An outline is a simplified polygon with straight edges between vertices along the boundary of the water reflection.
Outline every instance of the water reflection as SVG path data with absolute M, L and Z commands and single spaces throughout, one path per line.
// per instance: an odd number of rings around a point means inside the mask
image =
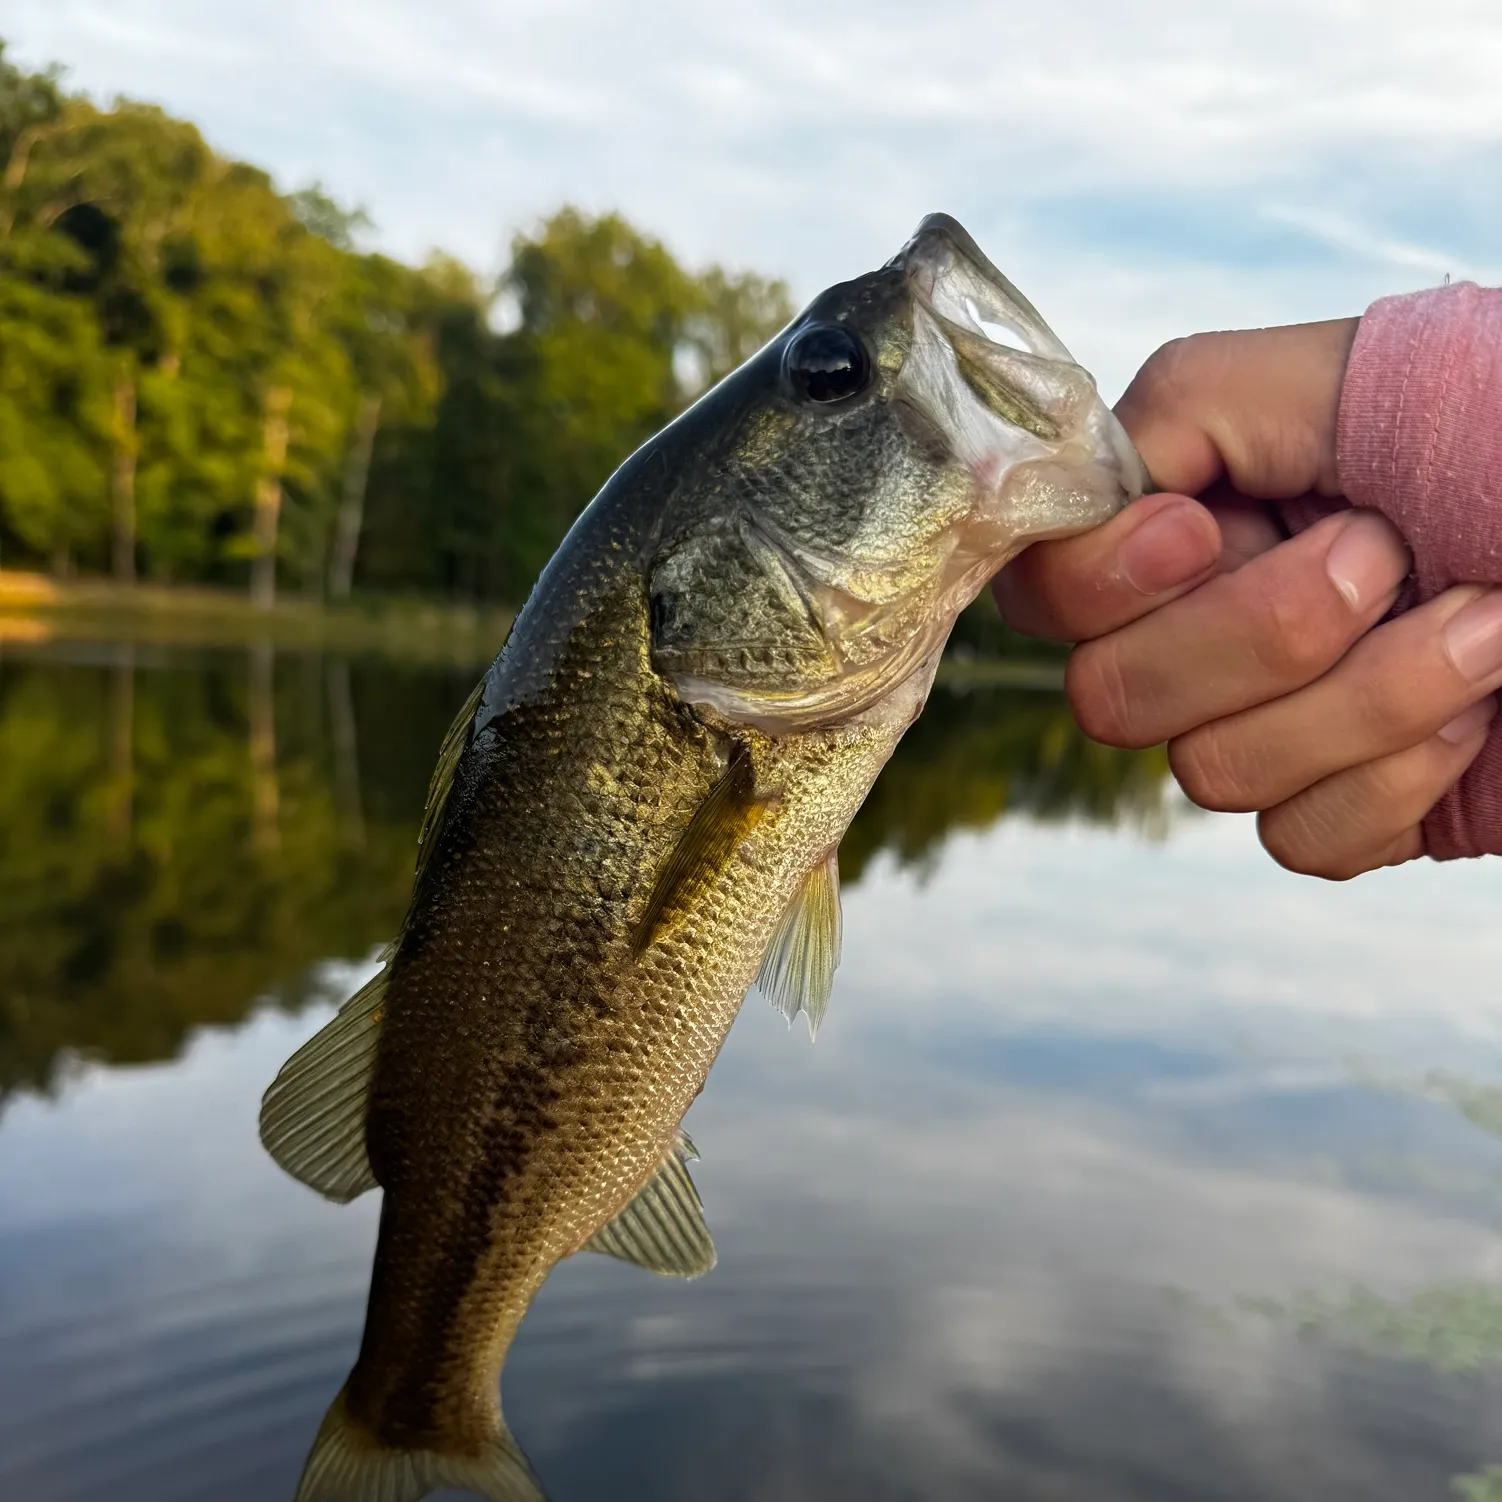
M 328 955 L 361 956 L 398 923 L 406 900 L 416 815 L 435 736 L 464 680 L 380 670 L 377 681 L 343 663 L 324 690 L 325 665 L 316 658 L 273 660 L 266 650 L 179 662 L 126 646 L 49 661 L 5 661 L 0 669 L 0 1093 L 51 1086 L 71 1054 L 125 1064 L 172 1057 L 195 1025 L 236 1022 L 267 992 L 297 1005 L 301 975 Z M 362 790 L 354 757 L 363 741 L 373 786 Z M 358 733 L 355 702 L 369 719 Z
M 720 1267 L 688 1286 L 585 1257 L 562 1266 L 536 1302 L 507 1369 L 506 1411 L 558 1502 L 915 1498 L 1106 1502 L 1491 1502 L 1502 1476 L 1502 1372 L 1493 1289 L 1502 1286 L 1502 1145 L 1493 1108 L 1502 1079 L 1502 936 L 1494 921 L 1502 880 L 1489 866 L 1395 871 L 1340 889 L 1295 880 L 1261 858 L 1245 820 L 1190 819 L 1161 834 L 1161 763 L 1100 757 L 1071 738 L 1049 696 L 982 693 L 936 699 L 850 836 L 845 965 L 817 1046 L 757 1003 L 744 1010 L 691 1120 Z M 355 1352 L 377 1204 L 329 1207 L 277 1172 L 254 1141 L 255 1101 L 277 1064 L 359 980 L 399 914 L 432 750 L 466 682 L 310 657 L 278 657 L 258 690 L 247 658 L 139 657 L 121 695 L 119 658 L 98 652 L 84 660 L 7 662 L 0 674 L 0 860 L 6 1113 L 0 1124 L 0 1495 L 49 1502 L 286 1502 L 313 1430 Z M 275 776 L 276 845 L 257 835 L 258 774 Z M 72 1053 L 151 1065 L 62 1069 Z M 257 724 L 271 726 L 274 757 L 252 754 Z
M 470 675 L 422 673 L 316 654 L 274 656 L 270 646 L 185 658 L 120 643 L 0 662 L 0 983 L 0 1098 L 21 1087 L 49 1089 L 70 1057 L 134 1064 L 173 1056 L 194 1025 L 236 1023 L 267 993 L 295 1007 L 309 967 L 331 955 L 357 959 L 391 936 L 403 912 L 428 772 L 449 719 L 470 688 Z M 1112 754 L 1082 739 L 1058 695 L 1029 691 L 940 692 L 907 739 L 852 829 L 841 859 L 847 885 L 885 848 L 907 863 L 931 858 L 951 830 L 984 828 L 1010 809 L 1051 817 L 1152 817 L 1165 771 L 1157 753 Z

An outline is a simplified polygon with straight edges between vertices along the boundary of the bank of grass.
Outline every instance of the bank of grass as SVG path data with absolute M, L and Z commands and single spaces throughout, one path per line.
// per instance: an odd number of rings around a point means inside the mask
M 0 642 L 121 641 L 157 645 L 233 647 L 265 643 L 282 650 L 322 650 L 460 667 L 482 666 L 490 661 L 504 640 L 515 612 L 501 607 L 464 605 L 415 596 L 361 596 L 336 604 L 284 595 L 271 610 L 255 608 L 242 591 L 144 584 L 124 586 L 105 580 L 58 581 L 40 574 L 0 571 Z

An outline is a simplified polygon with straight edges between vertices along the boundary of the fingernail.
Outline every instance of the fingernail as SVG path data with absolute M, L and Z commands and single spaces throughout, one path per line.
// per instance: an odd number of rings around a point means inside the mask
M 1458 672 L 1469 681 L 1477 682 L 1502 669 L 1502 589 L 1490 589 L 1457 612 L 1444 626 L 1444 643 L 1447 653 Z
M 1118 551 L 1119 567 L 1126 580 L 1142 594 L 1151 596 L 1192 580 L 1212 567 L 1219 556 L 1219 536 L 1209 519 L 1194 503 L 1182 503 L 1164 507 L 1141 525 L 1122 542 Z
M 1465 710 L 1437 732 L 1441 738 L 1453 744 L 1461 744 L 1471 739 L 1492 721 L 1497 711 L 1497 699 L 1493 696 L 1488 696 Z
M 1364 610 L 1392 593 L 1408 574 L 1411 564 L 1408 552 L 1393 526 L 1377 513 L 1358 511 L 1336 538 L 1327 554 L 1326 565 L 1328 576 L 1353 610 Z

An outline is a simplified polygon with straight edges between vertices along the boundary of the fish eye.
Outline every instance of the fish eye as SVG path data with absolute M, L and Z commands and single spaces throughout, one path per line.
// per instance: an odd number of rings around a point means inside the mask
M 848 328 L 835 324 L 811 326 L 797 334 L 788 347 L 784 357 L 784 370 L 795 393 L 803 399 L 821 403 L 837 402 L 856 395 L 868 385 L 871 377 L 871 361 L 863 344 Z

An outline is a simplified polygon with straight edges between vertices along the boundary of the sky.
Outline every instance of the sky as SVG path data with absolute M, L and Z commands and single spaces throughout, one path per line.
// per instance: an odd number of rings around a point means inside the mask
M 319 180 L 337 197 L 370 210 L 378 246 L 411 257 L 439 245 L 488 270 L 501 266 L 510 236 L 563 202 L 621 210 L 693 264 L 716 260 L 787 276 L 800 298 L 887 259 L 926 211 L 956 214 L 1113 393 L 1159 341 L 1199 327 L 1243 326 L 1358 311 L 1376 296 L 1456 278 L 1502 279 L 1502 9 L 1491 0 L 1166 0 L 1120 1 L 870 0 L 603 3 L 599 0 L 67 0 L 7 0 L 0 29 L 21 63 L 63 62 L 77 88 L 154 100 L 198 122 L 216 147 L 267 167 L 286 188 Z

